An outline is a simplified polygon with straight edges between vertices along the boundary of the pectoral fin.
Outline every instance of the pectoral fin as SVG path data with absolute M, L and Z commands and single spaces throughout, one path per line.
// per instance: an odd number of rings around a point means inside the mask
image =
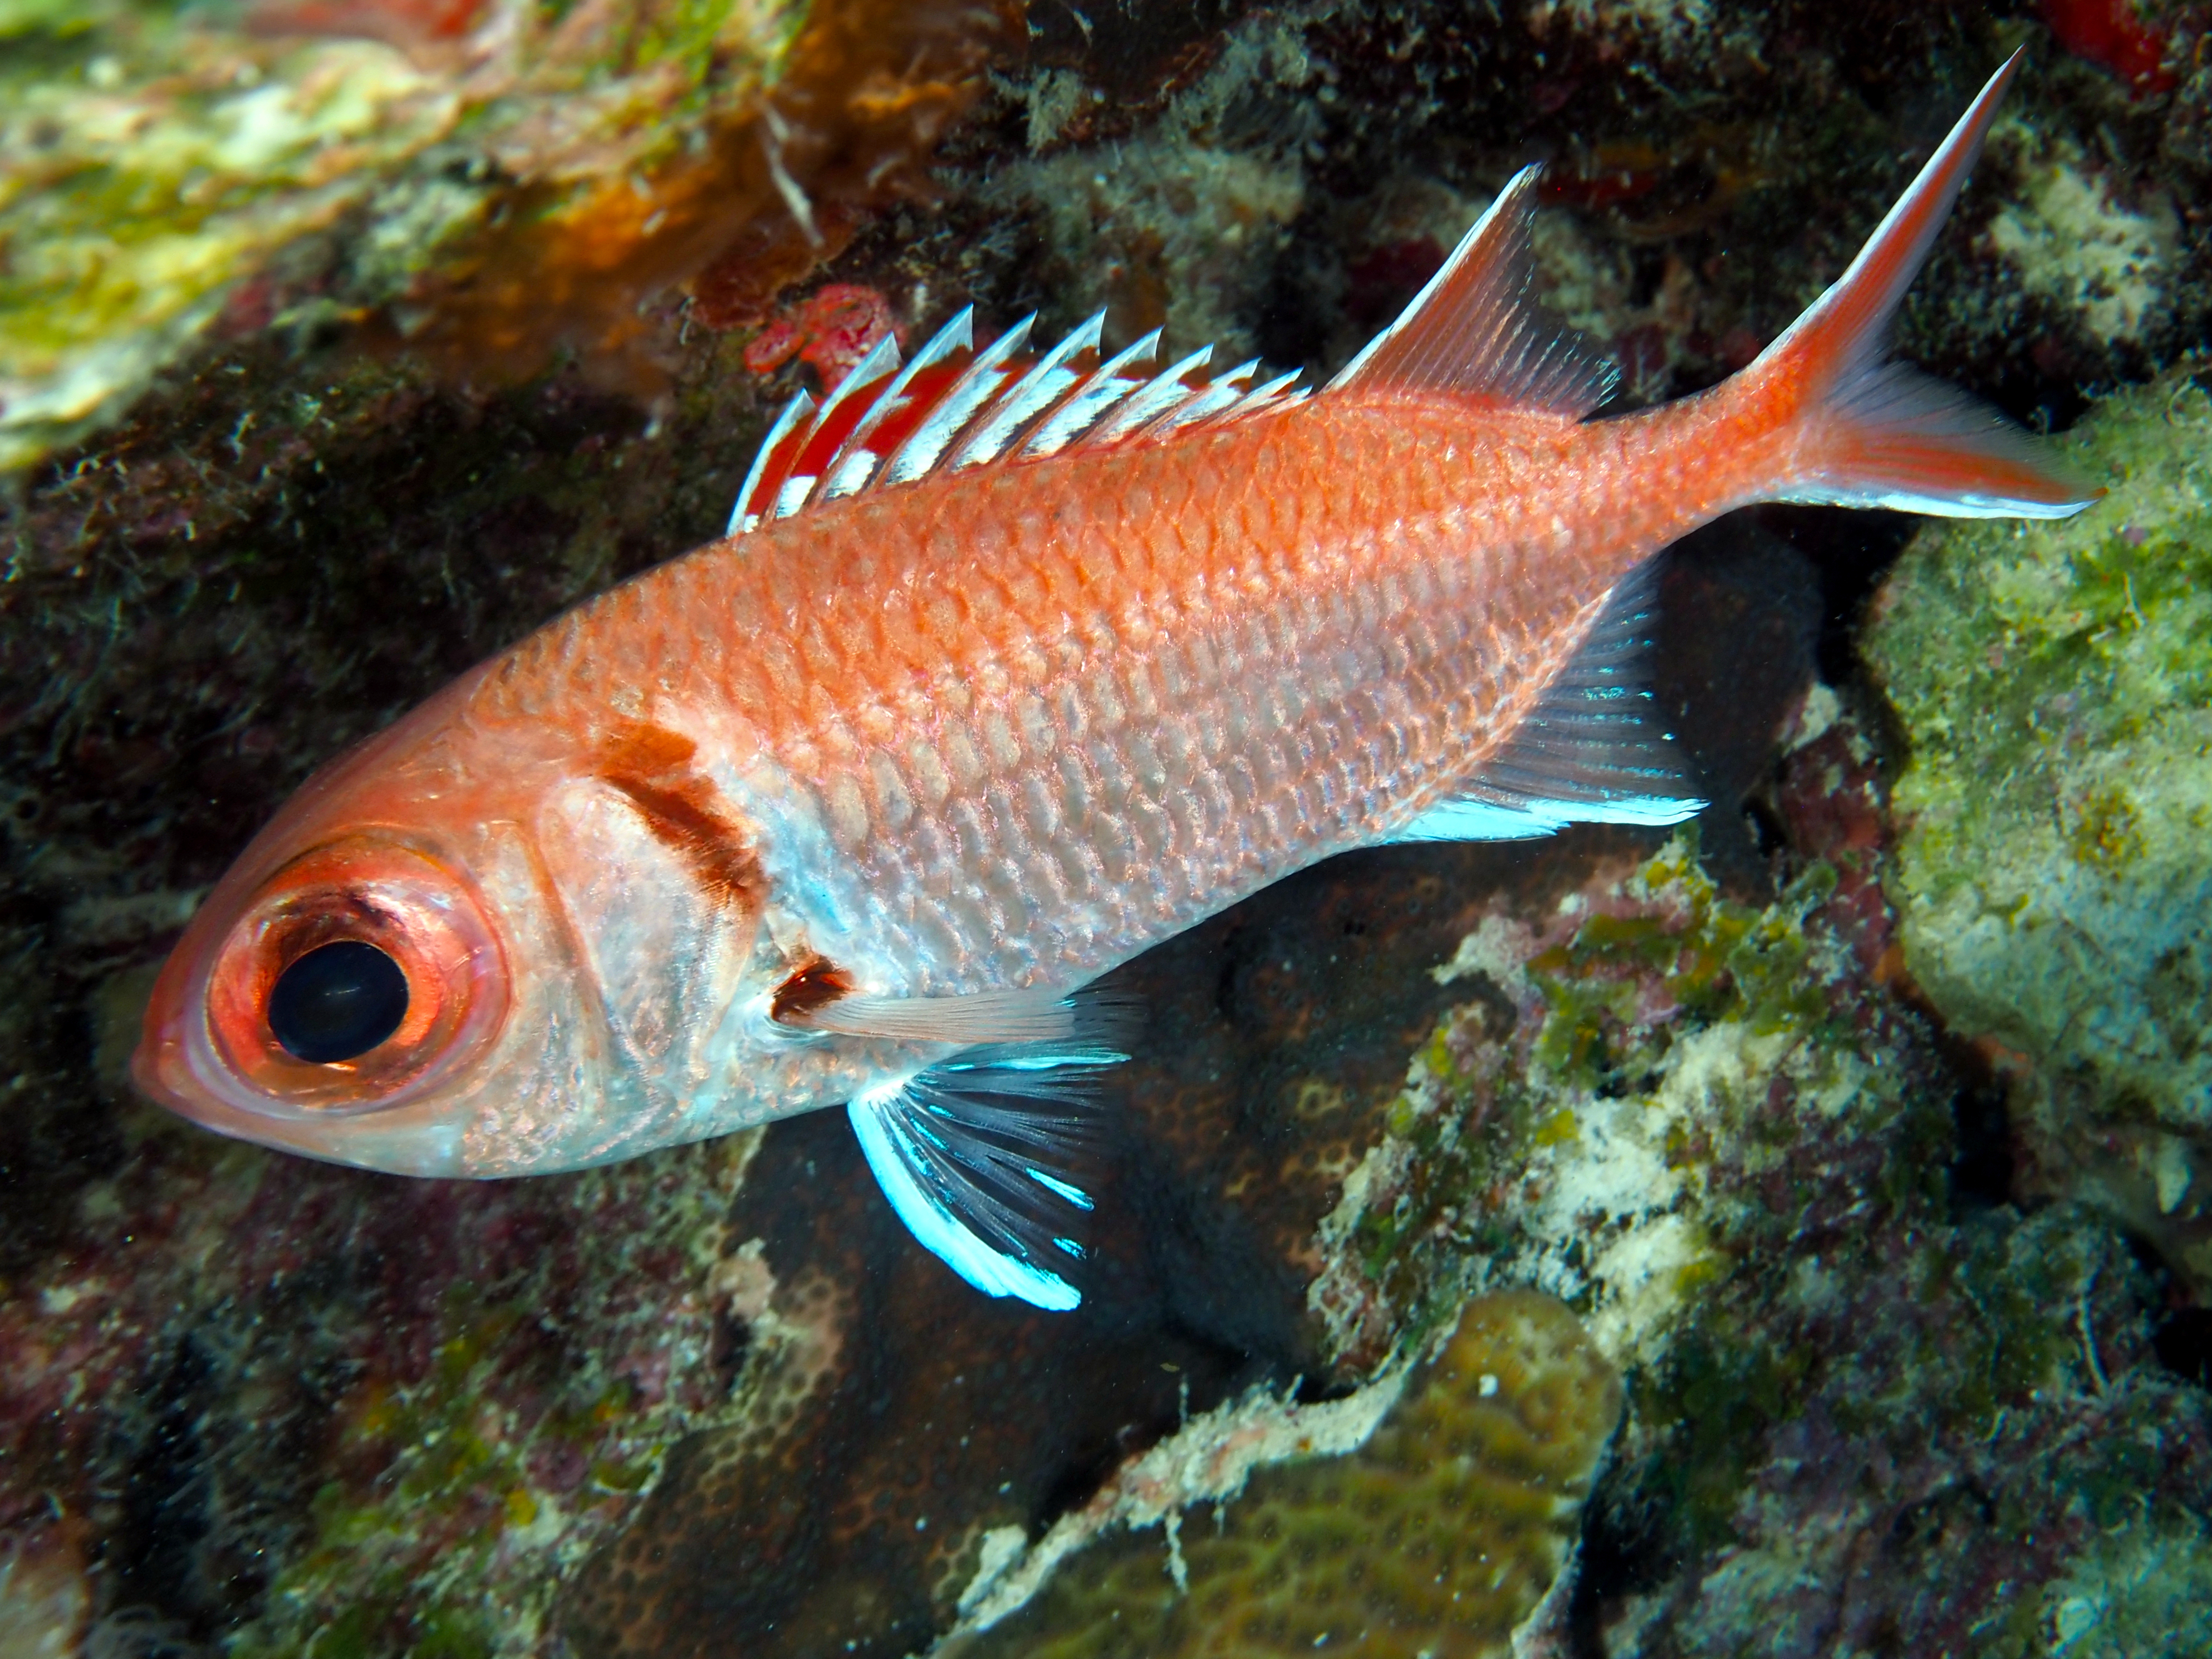
M 954 996 L 908 998 L 857 991 L 843 970 L 819 957 L 796 974 L 774 994 L 771 1017 L 788 1026 L 851 1036 L 906 1042 L 949 1042 L 964 1046 L 1054 1043 L 1082 1048 L 1118 1048 L 1132 1038 L 1140 1010 L 1125 995 L 1094 986 L 1073 993 L 1052 987 L 984 991 Z
M 1071 1038 L 1077 1028 L 1076 1006 L 1064 993 L 1048 989 L 988 992 L 957 997 L 908 998 L 854 994 L 828 1001 L 790 1022 L 807 1028 L 848 1036 L 914 1042 L 950 1042 L 965 1044 L 1053 1042 Z
M 1056 1311 L 1076 1308 L 1082 1294 L 1066 1277 L 1085 1257 L 1078 1224 L 1093 1202 L 1074 1174 L 1092 1127 L 1092 1096 L 1102 1072 L 1127 1055 L 1101 1045 L 995 1044 L 969 1049 L 908 1079 L 854 1098 L 847 1109 L 865 1155 L 892 1206 L 917 1239 L 977 1289 Z

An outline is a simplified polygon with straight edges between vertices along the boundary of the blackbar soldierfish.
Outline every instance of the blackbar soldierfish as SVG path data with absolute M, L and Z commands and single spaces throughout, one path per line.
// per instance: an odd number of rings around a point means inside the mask
M 1651 558 L 1692 527 L 1756 501 L 1825 501 L 1961 515 L 2064 516 L 2094 496 L 2039 462 L 2032 441 L 1961 394 L 1885 360 L 1886 327 L 1973 162 L 2017 58 L 1994 77 L 1841 280 L 1745 371 L 1709 392 L 1625 418 L 1589 421 L 1613 376 L 1528 300 L 1534 169 L 1516 176 L 1405 315 L 1316 397 L 1184 362 L 1147 376 L 1155 337 L 1095 368 L 1098 320 L 1033 362 L 1018 356 L 1027 326 L 974 350 L 964 313 L 903 368 L 887 342 L 819 408 L 797 398 L 769 438 L 724 539 L 632 580 L 560 618 L 317 775 L 257 838 L 199 911 L 160 976 L 134 1066 L 149 1093 L 215 1129 L 318 1157 L 414 1175 L 499 1176 L 585 1166 L 842 1103 L 886 1194 L 921 1241 L 983 1291 L 1067 1308 L 1081 1193 L 1066 1163 L 1085 1085 L 1117 1058 L 1111 1010 L 1074 994 L 1108 969 L 1265 884 L 1341 850 L 1400 840 L 1535 836 L 1576 821 L 1667 824 L 1698 811 L 1638 690 Z

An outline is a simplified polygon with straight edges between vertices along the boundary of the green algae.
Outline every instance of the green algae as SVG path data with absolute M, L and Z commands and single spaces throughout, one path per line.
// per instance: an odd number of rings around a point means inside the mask
M 2021 1055 L 2030 1067 L 2029 1114 L 2054 1166 L 2069 1166 L 2203 1282 L 2212 1283 L 2212 1253 L 2195 1233 L 2212 1129 L 2212 493 L 2203 459 L 2212 450 L 2212 401 L 2202 370 L 2185 369 L 2102 404 L 2066 445 L 2080 466 L 2111 488 L 2108 497 L 2072 520 L 1931 526 L 1909 548 L 1877 605 L 1865 644 L 1911 746 L 1893 801 L 1904 827 L 1892 880 L 1908 968 L 1954 1028 Z M 2119 1161 L 2165 1170 L 2102 1167 L 2080 1138 L 2098 1126 L 2163 1131 L 2174 1142 L 2130 1141 Z

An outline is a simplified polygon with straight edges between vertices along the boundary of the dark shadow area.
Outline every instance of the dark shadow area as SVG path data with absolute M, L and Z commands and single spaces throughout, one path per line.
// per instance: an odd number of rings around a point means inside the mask
M 2200 1387 L 2212 1389 L 2212 1308 L 2183 1308 L 2168 1314 L 2154 1334 L 2154 1350 L 2160 1364 L 2170 1372 Z
M 1626 1471 L 1608 1468 L 1584 1512 L 1572 1597 L 1565 1622 L 1569 1645 L 1567 1659 L 1608 1659 L 1604 1630 L 1630 1598 L 1657 1591 L 1680 1568 L 1686 1547 L 1655 1485 Z
M 1962 1080 L 1953 1109 L 1956 1149 L 1945 1171 L 1954 1219 L 2011 1202 L 2015 1163 L 2006 1094 L 2001 1082 L 1985 1074 L 1985 1067 L 1961 1068 L 1957 1043 L 1946 1043 L 1946 1057 Z

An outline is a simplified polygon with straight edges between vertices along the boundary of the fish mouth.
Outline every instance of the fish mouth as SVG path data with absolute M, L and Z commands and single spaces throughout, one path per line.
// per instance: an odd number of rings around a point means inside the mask
M 165 1108 L 197 1121 L 205 1121 L 205 1115 L 188 1083 L 186 1011 L 190 963 L 199 949 L 200 918 L 195 917 L 162 964 L 141 1018 L 139 1036 L 129 1060 L 130 1077 L 140 1093 Z

